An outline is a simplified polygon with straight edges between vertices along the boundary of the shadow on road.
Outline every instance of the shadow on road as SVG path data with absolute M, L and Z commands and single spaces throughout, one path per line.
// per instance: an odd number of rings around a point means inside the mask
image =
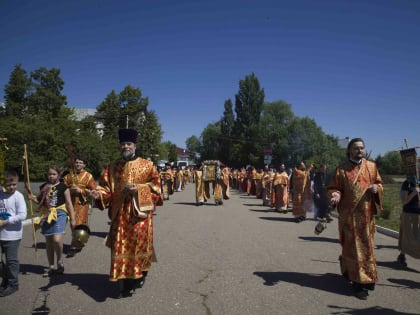
M 399 312 L 392 309 L 387 308 L 383 308 L 378 306 L 371 307 L 363 309 L 352 309 L 352 308 L 336 306 L 332 305 L 327 305 L 332 309 L 338 309 L 335 311 L 331 311 L 330 315 L 331 314 L 335 314 L 340 315 L 344 314 L 361 315 L 416 315 L 413 313 Z
M 263 220 L 275 221 L 290 222 L 295 223 L 295 219 L 293 218 L 287 217 L 289 218 L 275 217 L 258 217 Z
M 44 271 L 45 267 L 41 265 L 25 264 L 20 264 L 20 272 L 24 275 L 28 273 L 37 274 L 42 275 Z
M 406 272 L 420 273 L 420 272 L 414 269 L 407 267 L 402 267 L 396 262 L 398 261 L 387 261 L 383 262 L 381 261 L 377 261 L 377 265 L 382 267 L 386 267 L 387 268 L 408 271 Z
M 92 232 L 91 231 L 90 236 L 95 236 L 103 239 L 107 236 L 108 232 Z
M 39 250 L 44 250 L 46 249 L 46 245 L 45 242 L 37 242 L 36 245 L 36 249 Z M 63 253 L 67 253 L 67 252 L 70 247 L 70 245 L 68 244 L 63 244 Z M 32 246 L 24 246 L 24 248 L 31 248 L 35 250 L 35 246 L 33 243 Z
M 407 279 L 393 279 L 392 278 L 388 279 L 389 282 L 397 284 L 403 287 L 401 288 L 403 289 L 420 289 L 420 283 L 418 282 Z
M 274 210 L 268 209 L 249 209 L 249 211 L 258 212 L 268 213 L 271 212 L 275 212 Z
M 314 237 L 298 237 L 301 239 L 307 241 L 327 242 L 334 243 L 339 243 L 338 239 L 334 238 L 330 238 L 317 236 L 312 236 Z
M 61 285 L 65 283 L 69 283 L 74 286 L 81 290 L 97 302 L 104 302 L 108 298 L 112 297 L 117 291 L 116 284 L 110 283 L 108 275 L 102 274 L 66 274 L 61 275 L 56 275 L 50 278 L 49 283 L 45 286 L 39 288 L 39 290 L 44 291 L 49 291 L 53 287 L 57 285 Z
M 313 274 L 293 272 L 254 272 L 254 275 L 260 277 L 265 281 L 263 285 L 271 286 L 276 285 L 283 282 L 293 283 L 302 286 L 329 292 L 331 293 L 350 296 L 352 293 L 349 285 L 347 284 L 342 275 L 329 273 L 323 274 Z

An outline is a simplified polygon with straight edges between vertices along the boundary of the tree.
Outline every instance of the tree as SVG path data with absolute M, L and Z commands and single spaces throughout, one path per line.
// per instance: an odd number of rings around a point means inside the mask
M 154 111 L 149 111 L 147 107 L 149 102 L 147 97 L 142 97 L 141 89 L 128 85 L 118 94 L 113 90 L 109 93 L 101 104 L 97 108 L 97 115 L 102 119 L 104 126 L 104 140 L 109 142 L 111 138 L 117 139 L 118 129 L 123 128 L 132 128 L 137 130 L 139 134 L 137 145 L 137 150 L 141 156 L 150 158 L 155 161 L 159 155 L 159 145 L 162 135 L 162 131 L 157 116 Z
M 139 132 L 139 136 L 137 142 L 137 150 L 141 156 L 151 158 L 155 162 L 157 162 L 157 158 L 160 154 L 159 153 L 159 144 L 161 140 L 162 136 L 161 126 L 159 124 L 157 116 L 154 111 L 146 111 L 143 119 L 137 125 L 137 129 Z
M 55 68 L 49 70 L 44 67 L 42 67 L 32 72 L 31 71 L 32 87 L 35 90 L 28 96 L 28 108 L 29 114 L 38 114 L 42 115 L 47 119 L 58 116 L 61 110 L 63 110 L 67 103 L 67 97 L 61 94 L 64 87 L 64 82 L 60 76 L 60 70 Z M 71 115 L 70 110 L 66 114 Z
M 220 151 L 219 156 L 220 160 L 228 165 L 232 165 L 233 162 L 232 157 L 232 146 L 234 142 L 234 135 L 233 133 L 235 120 L 232 101 L 229 99 L 224 102 L 224 112 L 222 117 L 220 121 L 220 125 L 221 133 L 219 141 L 220 147 Z
M 201 141 L 202 145 L 200 151 L 201 160 L 219 160 L 219 151 L 220 153 L 218 140 L 221 134 L 220 126 L 220 122 L 215 122 L 217 123 L 212 123 L 207 125 L 207 126 L 203 131 L 201 135 Z
M 5 97 L 5 111 L 3 114 L 7 116 L 14 116 L 18 118 L 22 118 L 25 113 L 27 109 L 27 97 L 30 92 L 31 86 L 31 80 L 28 76 L 26 71 L 22 67 L 19 63 L 15 67 L 10 76 L 8 84 L 4 87 Z
M 110 136 L 111 137 L 116 137 L 117 132 L 120 127 L 120 113 L 121 109 L 120 107 L 119 96 L 113 89 L 105 98 L 100 105 L 98 105 L 96 109 L 98 118 L 103 122 L 104 128 L 104 137 Z
M 169 162 L 173 162 L 173 163 L 177 162 L 178 158 L 178 153 L 176 144 L 169 142 L 168 145 L 168 158 Z
M 72 142 L 76 134 L 77 123 L 73 119 L 73 111 L 66 107 L 66 97 L 61 94 L 65 83 L 60 76 L 60 70 L 54 68 L 50 69 L 42 67 L 32 72 L 28 79 L 26 71 L 18 64 L 10 75 L 9 84 L 5 86 L 6 115 L 2 119 L 0 131 L 3 137 L 7 137 L 12 144 L 6 155 L 5 164 L 9 167 L 19 167 L 22 162 L 23 145 L 27 143 L 31 175 L 35 179 L 45 179 L 48 165 L 55 164 L 59 166 L 69 165 L 66 150 L 66 145 Z
M 397 151 L 392 151 L 385 153 L 384 157 L 380 155 L 376 158 L 375 162 L 377 163 L 380 172 L 384 174 L 391 175 L 402 175 L 404 174 L 404 170 L 403 163 L 400 153 Z
M 201 145 L 200 140 L 194 135 L 186 139 L 186 148 L 191 154 L 190 158 L 195 162 L 198 162 L 200 149 Z
M 279 100 L 279 101 L 264 103 L 260 124 L 260 134 L 262 138 L 262 143 L 272 148 L 273 159 L 271 164 L 277 166 L 290 160 L 288 136 L 288 126 L 294 117 L 294 115 L 291 109 L 291 105 L 283 101 Z
M 244 80 L 240 80 L 239 85 L 239 90 L 235 97 L 235 110 L 236 114 L 235 127 L 235 137 L 240 141 L 235 146 L 238 161 L 242 164 L 253 164 L 262 163 L 263 151 L 263 145 L 260 141 L 259 124 L 265 96 L 264 90 L 260 88 L 260 84 L 258 79 L 253 72 L 250 76 L 246 76 Z

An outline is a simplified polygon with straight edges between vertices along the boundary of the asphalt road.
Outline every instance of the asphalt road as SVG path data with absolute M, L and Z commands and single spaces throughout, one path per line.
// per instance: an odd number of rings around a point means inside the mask
M 20 290 L 11 296 L 0 298 L 0 314 L 182 314 L 205 315 L 235 314 L 420 314 L 420 261 L 408 257 L 408 268 L 400 269 L 395 262 L 398 252 L 396 239 L 380 233 L 376 234 L 375 242 L 380 281 L 366 302 L 352 296 L 351 288 L 340 275 L 338 259 L 340 247 L 337 241 L 337 220 L 333 221 L 321 235 L 314 235 L 315 220 L 308 220 L 298 224 L 293 222 L 292 213 L 284 214 L 276 213 L 262 206 L 260 199 L 233 191 L 230 199 L 220 206 L 209 203 L 200 207 L 195 205 L 193 184 L 189 184 L 184 192 L 175 192 L 154 217 L 155 245 L 158 261 L 153 265 L 145 285 L 131 297 L 120 299 L 113 298 L 117 290 L 116 284 L 108 281 L 110 252 L 102 243 L 109 227 L 106 213 L 94 208 L 90 217 L 92 234 L 85 249 L 73 258 L 65 258 L 65 275 L 43 279 L 42 274 L 47 263 L 44 239 L 39 232 L 35 233 L 37 248 L 35 252 L 31 225 L 26 225 L 20 251 L 21 272 L 20 277 Z M 70 229 L 65 236 L 65 252 L 70 240 Z

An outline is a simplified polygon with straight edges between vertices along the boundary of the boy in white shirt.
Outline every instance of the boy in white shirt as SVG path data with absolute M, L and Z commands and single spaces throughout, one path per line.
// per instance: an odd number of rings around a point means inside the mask
M 26 219 L 27 213 L 27 209 L 23 194 L 17 191 L 18 177 L 18 173 L 14 170 L 8 170 L 5 174 L 5 183 L 0 192 L 0 247 L 2 255 L 4 254 L 6 260 L 2 263 L 3 267 L 0 276 L 2 280 L 0 287 L 0 297 L 7 296 L 16 292 L 19 286 L 18 279 L 19 268 L 18 253 L 20 242 L 22 238 L 23 226 L 22 221 Z

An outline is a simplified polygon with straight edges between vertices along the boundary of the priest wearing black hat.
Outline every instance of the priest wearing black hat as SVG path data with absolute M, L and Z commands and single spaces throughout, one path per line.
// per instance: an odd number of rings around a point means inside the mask
M 131 296 L 134 290 L 142 287 L 148 272 L 151 266 L 152 258 L 155 259 L 153 244 L 153 233 L 152 212 L 157 205 L 162 205 L 161 187 L 159 174 L 153 162 L 136 156 L 137 131 L 133 129 L 121 129 L 118 131 L 120 146 L 121 158 L 107 166 L 102 172 L 97 189 L 91 193 L 100 209 L 108 208 L 108 215 L 111 221 L 110 230 L 107 237 L 106 244 L 111 250 L 111 262 L 110 281 L 119 283 L 118 298 Z

